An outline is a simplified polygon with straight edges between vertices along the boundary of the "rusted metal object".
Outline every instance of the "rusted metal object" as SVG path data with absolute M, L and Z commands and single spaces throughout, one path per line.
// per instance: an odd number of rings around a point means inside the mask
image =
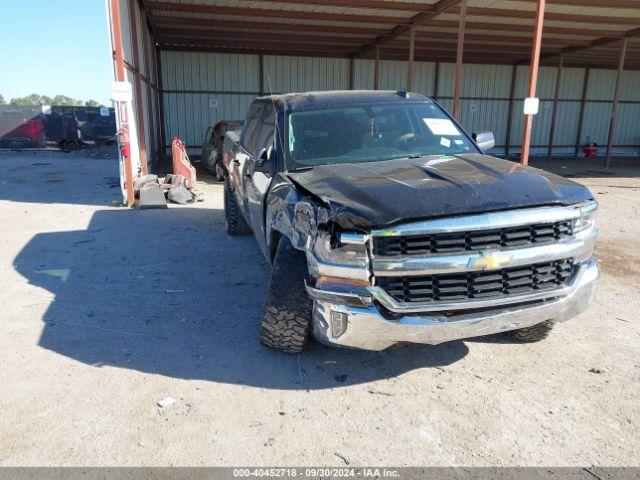
M 537 0 L 536 18 L 530 63 L 528 97 L 535 97 L 537 84 L 538 71 L 544 18 L 545 0 Z M 532 125 L 533 121 L 533 116 L 529 114 L 525 116 L 525 120 L 521 154 L 521 164 L 528 165 Z
M 111 22 L 115 64 L 115 76 L 117 81 L 122 82 L 126 82 L 126 76 L 124 60 L 121 25 L 121 20 L 118 0 L 110 0 L 110 4 Z M 127 195 L 127 205 L 131 207 L 134 203 L 134 194 L 131 161 L 130 154 L 124 157 L 124 178 Z M 117 115 L 119 115 L 120 121 L 126 124 L 127 121 L 126 108 L 117 108 Z

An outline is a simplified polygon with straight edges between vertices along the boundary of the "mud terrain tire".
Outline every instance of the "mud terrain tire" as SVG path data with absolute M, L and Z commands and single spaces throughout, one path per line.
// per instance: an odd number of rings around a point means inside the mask
M 216 160 L 213 173 L 215 174 L 216 180 L 220 181 L 224 181 L 225 177 L 224 167 L 223 166 L 220 160 L 218 160 L 220 159 Z
M 509 331 L 504 333 L 508 337 L 513 340 L 524 343 L 531 343 L 540 341 L 546 338 L 554 327 L 554 323 L 551 321 L 544 321 L 544 322 L 528 327 L 516 330 Z
M 308 342 L 310 329 L 313 302 L 306 292 L 304 281 L 308 276 L 308 268 L 305 253 L 294 249 L 289 240 L 285 237 L 279 243 L 274 260 L 262 314 L 260 334 L 260 342 L 269 347 L 288 353 L 297 353 L 302 351 Z
M 243 216 L 237 203 L 233 193 L 229 178 L 225 176 L 224 183 L 224 205 L 226 225 L 226 230 L 228 234 L 234 236 L 251 234 L 251 230 Z

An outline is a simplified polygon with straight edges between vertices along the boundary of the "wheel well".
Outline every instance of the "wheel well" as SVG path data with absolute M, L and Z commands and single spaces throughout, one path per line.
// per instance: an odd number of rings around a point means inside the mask
M 270 251 L 270 259 L 272 263 L 275 258 L 276 252 L 280 241 L 282 237 L 282 235 L 279 231 L 275 230 L 272 230 L 271 236 L 271 240 L 269 245 Z

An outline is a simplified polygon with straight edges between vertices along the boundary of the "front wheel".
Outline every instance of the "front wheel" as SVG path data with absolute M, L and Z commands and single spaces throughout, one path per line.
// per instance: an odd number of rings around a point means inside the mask
M 528 327 L 503 333 L 513 340 L 524 343 L 531 343 L 540 341 L 546 338 L 554 327 L 554 321 L 548 320 L 529 327 Z
M 251 233 L 250 228 L 243 216 L 237 203 L 229 178 L 225 176 L 224 197 L 224 203 L 226 226 L 227 233 L 234 236 L 241 235 L 246 235 Z
M 223 181 L 225 176 L 224 173 L 224 169 L 221 162 L 216 160 L 215 165 L 215 175 L 217 180 L 219 181 Z
M 274 260 L 262 314 L 262 319 L 260 333 L 260 342 L 267 346 L 288 353 L 296 353 L 301 352 L 309 340 L 313 301 L 308 295 L 305 288 L 305 280 L 308 275 L 308 268 L 305 254 L 298 250 L 294 249 L 289 239 L 285 237 L 279 243 Z

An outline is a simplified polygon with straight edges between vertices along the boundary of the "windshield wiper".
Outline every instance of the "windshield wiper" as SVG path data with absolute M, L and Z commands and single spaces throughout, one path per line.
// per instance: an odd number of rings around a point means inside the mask
M 393 160 L 397 160 L 414 159 L 420 158 L 425 156 L 427 155 L 421 154 L 412 154 L 410 155 L 398 157 L 393 158 Z
M 308 166 L 304 167 L 300 167 L 288 170 L 288 172 L 298 172 L 311 170 L 315 167 L 313 166 Z

